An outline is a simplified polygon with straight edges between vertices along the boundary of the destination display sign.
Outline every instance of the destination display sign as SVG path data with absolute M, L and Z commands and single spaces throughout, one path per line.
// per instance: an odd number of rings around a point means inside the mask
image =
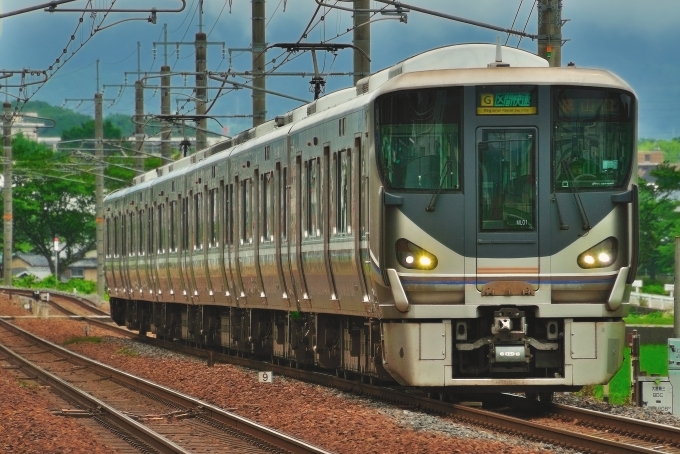
M 489 91 L 478 90 L 477 103 L 477 115 L 535 115 L 537 112 L 536 97 L 533 90 L 520 91 L 518 90 L 498 91 L 497 89 Z

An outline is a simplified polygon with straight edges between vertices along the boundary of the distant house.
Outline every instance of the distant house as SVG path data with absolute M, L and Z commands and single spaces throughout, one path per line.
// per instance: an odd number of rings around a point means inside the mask
M 649 183 L 653 183 L 656 179 L 650 175 L 651 171 L 655 169 L 658 165 L 664 161 L 663 152 L 661 151 L 638 151 L 638 176 Z
M 86 257 L 70 265 L 66 274 L 71 278 L 80 278 L 91 281 L 96 282 L 97 280 L 97 257 Z
M 25 276 L 32 275 L 41 280 L 51 275 L 49 264 L 46 258 L 40 255 L 23 253 L 14 253 L 12 260 L 12 271 L 13 277 L 21 278 Z
M 52 275 L 47 259 L 41 255 L 22 253 L 14 253 L 12 261 L 12 271 L 13 277 L 18 278 L 30 275 L 34 276 L 39 280 Z M 96 282 L 97 278 L 97 264 L 96 251 L 92 251 L 86 254 L 86 257 L 70 265 L 67 270 L 63 270 L 61 276 L 62 282 L 71 278 L 80 278 Z

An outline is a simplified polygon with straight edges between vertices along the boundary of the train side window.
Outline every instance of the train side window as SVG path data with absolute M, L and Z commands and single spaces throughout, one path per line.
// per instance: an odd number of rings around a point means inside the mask
M 318 236 L 319 231 L 318 216 L 318 186 L 318 161 L 316 158 L 307 162 L 306 171 L 306 188 L 307 186 L 306 197 L 307 207 L 306 214 L 306 234 L 311 237 Z
M 338 153 L 339 156 L 336 169 L 336 180 L 337 184 L 336 195 L 336 219 L 337 233 L 342 234 L 351 233 L 351 224 L 349 204 L 350 204 L 350 181 L 351 155 L 349 150 L 343 150 Z
M 218 236 L 219 226 L 219 218 L 218 203 L 219 189 L 216 188 L 209 191 L 208 208 L 209 222 L 208 243 L 210 248 L 217 247 L 219 244 Z
M 121 254 L 124 256 L 128 255 L 132 255 L 133 245 L 132 246 L 133 234 L 133 215 L 131 212 L 123 222 L 122 229 L 123 229 L 122 236 L 122 240 L 121 244 L 122 250 Z M 128 245 L 128 241 L 130 242 Z
M 339 130 L 339 136 L 343 136 L 345 135 L 346 125 L 346 117 L 344 117 L 338 120 Z
M 248 244 L 252 243 L 252 214 L 251 210 L 252 202 L 252 179 L 246 179 L 241 182 L 241 205 L 242 235 L 241 239 L 243 244 Z
M 262 237 L 265 242 L 273 240 L 273 229 L 274 209 L 273 207 L 274 195 L 273 174 L 272 172 L 263 174 L 262 179 Z
M 281 205 L 281 228 L 280 226 L 281 233 L 281 237 L 285 239 L 287 236 L 287 226 L 288 218 L 287 220 L 288 198 L 289 197 L 288 190 L 289 190 L 287 172 L 287 167 L 282 168 L 282 177 L 280 182 L 281 186 L 281 190 L 279 192 L 280 201 Z
M 128 215 L 125 220 L 127 230 L 127 234 L 124 247 L 128 256 L 135 256 L 135 231 L 136 227 L 135 220 L 135 213 L 131 211 Z
M 194 195 L 194 205 L 193 209 L 194 213 L 194 250 L 201 250 L 203 246 L 203 218 L 202 214 L 203 208 L 203 202 L 202 193 L 198 193 Z
M 119 256 L 118 245 L 118 235 L 119 231 L 118 226 L 118 217 L 116 214 L 113 219 L 113 240 L 114 242 L 113 247 L 113 251 L 114 257 L 118 257 Z
M 177 210 L 177 201 L 170 201 L 169 206 L 169 242 L 169 248 L 170 252 L 177 252 L 176 239 L 176 232 Z
M 106 217 L 105 224 L 105 244 L 104 248 L 106 258 L 110 257 L 110 219 Z
M 225 226 L 225 233 L 224 238 L 225 244 L 233 245 L 233 229 L 234 225 L 233 220 L 233 184 L 228 184 L 230 185 L 225 186 L 224 197 Z
M 147 252 L 150 256 L 153 254 L 154 242 L 154 224 L 155 224 L 153 207 L 148 208 L 148 214 L 147 237 Z
M 136 237 L 137 243 L 137 252 L 139 256 L 144 256 L 144 236 L 145 232 L 144 225 L 144 210 L 140 210 L 137 214 L 137 233 Z
M 158 235 L 157 239 L 158 243 L 157 252 L 159 254 L 164 252 L 164 237 L 165 233 L 164 228 L 164 220 L 163 216 L 164 212 L 164 204 L 159 204 L 157 207 L 157 227 Z
M 181 246 L 183 251 L 185 252 L 189 250 L 189 201 L 187 197 L 183 197 L 181 201 L 181 207 L 182 211 L 181 216 Z

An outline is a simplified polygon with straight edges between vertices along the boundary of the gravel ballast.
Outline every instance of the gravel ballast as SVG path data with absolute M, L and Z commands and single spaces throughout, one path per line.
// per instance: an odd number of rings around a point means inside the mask
M 569 453 L 574 451 L 526 440 L 506 434 L 501 434 L 460 423 L 452 418 L 437 416 L 359 397 L 323 387 L 276 376 L 273 384 L 258 384 L 257 372 L 229 364 L 218 364 L 208 368 L 204 360 L 161 349 L 126 338 L 113 336 L 109 332 L 90 325 L 88 331 L 90 336 L 100 336 L 104 341 L 100 344 L 87 343 L 68 345 L 70 349 L 110 365 L 170 387 L 319 446 L 327 450 L 340 453 L 476 453 L 500 452 L 505 453 L 555 452 Z M 72 337 L 84 335 L 86 322 L 58 319 L 15 319 L 16 324 L 56 343 L 62 343 Z M 664 423 L 678 425 L 678 418 L 654 410 L 612 406 L 571 394 L 557 396 L 558 402 Z M 0 295 L 0 316 L 12 309 L 5 295 Z M 0 409 L 6 410 L 4 398 L 0 396 Z

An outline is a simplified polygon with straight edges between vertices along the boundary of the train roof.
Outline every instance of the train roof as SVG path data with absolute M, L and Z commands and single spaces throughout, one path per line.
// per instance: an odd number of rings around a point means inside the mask
M 608 71 L 598 70 L 587 70 L 573 67 L 551 68 L 545 59 L 524 50 L 491 44 L 459 44 L 428 50 L 375 73 L 357 82 L 356 86 L 336 91 L 301 106 L 258 126 L 244 131 L 231 138 L 172 163 L 136 177 L 132 182 L 136 185 L 188 168 L 222 151 L 229 150 L 229 154 L 237 154 L 241 148 L 249 148 L 253 140 L 268 135 L 266 141 L 274 137 L 270 134 L 278 129 L 288 131 L 284 126 L 295 124 L 306 118 L 356 99 L 358 104 L 362 104 L 385 92 L 409 88 L 443 85 L 470 85 L 507 83 L 544 84 L 572 84 L 617 87 L 633 91 L 623 80 Z M 241 146 L 247 142 L 249 146 Z

